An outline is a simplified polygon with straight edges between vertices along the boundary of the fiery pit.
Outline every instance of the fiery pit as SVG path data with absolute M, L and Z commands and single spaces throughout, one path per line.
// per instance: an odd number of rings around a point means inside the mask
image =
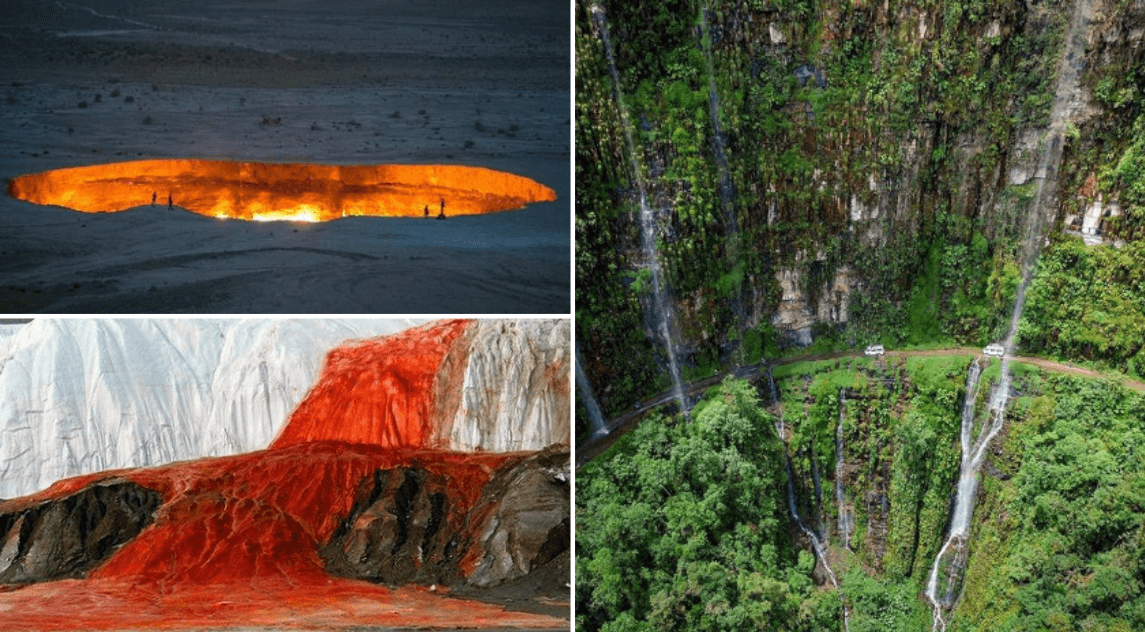
M 116 212 L 149 204 L 166 205 L 169 194 L 174 205 L 204 216 L 259 221 L 325 221 L 350 216 L 423 216 L 427 205 L 431 216 L 438 216 L 443 198 L 446 216 L 478 214 L 519 209 L 530 203 L 556 200 L 554 190 L 528 178 L 480 167 L 441 165 L 326 165 L 314 164 L 187 160 L 147 160 L 68 168 L 17 177 L 9 182 L 8 194 L 15 198 L 43 205 L 56 205 L 87 213 Z

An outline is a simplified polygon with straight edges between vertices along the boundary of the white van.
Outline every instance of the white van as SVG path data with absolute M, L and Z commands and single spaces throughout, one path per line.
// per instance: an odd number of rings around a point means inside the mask
M 1004 347 L 998 343 L 992 343 L 983 349 L 983 353 L 987 356 L 996 357 L 1002 357 L 1005 351 Z
M 864 352 L 866 356 L 881 356 L 885 353 L 883 345 L 879 344 L 875 344 L 867 346 Z

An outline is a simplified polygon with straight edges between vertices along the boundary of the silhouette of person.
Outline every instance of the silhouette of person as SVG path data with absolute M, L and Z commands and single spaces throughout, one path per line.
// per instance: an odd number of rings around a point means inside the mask
M 171 194 L 172 193 L 169 193 L 168 200 L 168 208 L 169 210 L 173 210 L 173 198 Z
M 151 203 L 152 206 L 155 206 L 157 198 L 157 192 L 153 192 Z
M 441 199 L 440 208 L 440 217 L 444 217 L 444 213 L 445 203 L 443 196 Z
M 428 205 L 425 205 L 424 210 L 424 217 L 427 218 L 429 217 Z

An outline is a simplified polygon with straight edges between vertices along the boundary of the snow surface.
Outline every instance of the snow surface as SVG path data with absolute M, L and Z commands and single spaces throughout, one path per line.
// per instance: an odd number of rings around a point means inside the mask
M 257 319 L 39 319 L 25 325 L 0 325 L 0 497 L 9 498 L 37 491 L 63 478 L 115 468 L 152 465 L 207 456 L 220 456 L 265 448 L 316 380 L 327 352 L 347 339 L 370 337 L 403 330 L 421 321 L 407 319 L 279 320 Z

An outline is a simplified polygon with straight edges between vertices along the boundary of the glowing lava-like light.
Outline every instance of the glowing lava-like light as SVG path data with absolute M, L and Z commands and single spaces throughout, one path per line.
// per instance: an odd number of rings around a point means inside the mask
M 147 160 L 68 168 L 17 177 L 9 181 L 8 194 L 15 198 L 43 205 L 55 205 L 90 213 L 115 212 L 150 204 L 171 204 L 210 217 L 265 221 L 325 221 L 350 216 L 404 216 L 408 217 L 437 216 L 443 211 L 446 216 L 478 214 L 523 208 L 530 203 L 556 200 L 554 190 L 528 178 L 480 167 L 445 165 L 335 165 L 187 160 Z

